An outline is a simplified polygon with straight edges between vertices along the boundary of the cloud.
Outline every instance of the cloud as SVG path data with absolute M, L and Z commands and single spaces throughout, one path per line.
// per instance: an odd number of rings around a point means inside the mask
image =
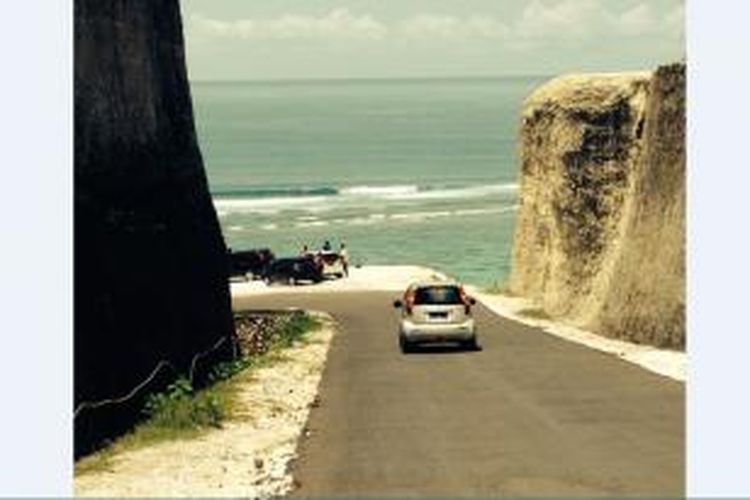
M 274 19 L 243 19 L 232 21 L 221 21 L 205 17 L 199 14 L 193 14 L 190 18 L 191 28 L 202 34 L 222 37 L 256 39 L 349 39 L 376 40 L 384 38 L 388 32 L 387 27 L 369 15 L 355 16 L 345 8 L 336 8 L 320 16 L 286 14 Z
M 510 33 L 509 28 L 494 18 L 487 16 L 473 16 L 464 18 L 444 15 L 422 14 L 402 22 L 400 29 L 400 33 L 409 38 L 424 39 L 479 38 L 506 38 Z
M 616 21 L 618 30 L 625 35 L 636 36 L 654 32 L 658 24 L 657 20 L 651 8 L 648 4 L 643 3 L 637 5 L 619 16 L 619 22 Z
M 531 47 L 539 44 L 572 41 L 590 40 L 599 37 L 638 37 L 651 35 L 670 37 L 683 36 L 684 10 L 682 2 L 676 1 L 673 9 L 662 15 L 656 13 L 649 2 L 645 0 L 622 12 L 616 12 L 617 3 L 598 0 L 531 0 L 516 19 L 506 22 L 489 15 L 458 16 L 432 13 L 423 13 L 387 24 L 370 14 L 355 14 L 343 6 L 319 15 L 287 14 L 267 19 L 243 19 L 228 21 L 212 19 L 195 13 L 189 17 L 189 29 L 198 34 L 217 37 L 252 39 L 287 40 L 335 39 L 380 41 L 392 38 L 403 38 L 411 40 L 486 39 L 502 40 L 517 47 Z
M 514 27 L 514 35 L 523 38 L 582 38 L 588 36 L 594 27 L 594 23 L 601 23 L 601 18 L 607 14 L 600 2 L 593 0 L 565 0 L 550 4 L 534 0 L 524 8 L 519 19 Z
M 619 13 L 609 8 L 616 3 L 596 0 L 560 0 L 556 2 L 546 2 L 539 0 L 534 0 L 526 6 L 513 30 L 515 36 L 522 39 L 577 40 L 590 39 L 602 36 L 638 37 L 652 35 L 675 35 L 674 30 L 680 30 L 684 14 L 681 3 L 677 1 L 675 9 L 661 17 L 655 13 L 651 4 L 645 1 L 635 5 L 627 10 Z

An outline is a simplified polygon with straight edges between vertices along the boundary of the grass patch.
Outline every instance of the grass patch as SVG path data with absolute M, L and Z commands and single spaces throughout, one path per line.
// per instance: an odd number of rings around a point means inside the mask
M 545 311 L 541 308 L 537 307 L 533 307 L 531 308 L 526 308 L 519 311 L 518 312 L 519 315 L 524 316 L 528 318 L 544 320 L 549 320 L 553 318 Z
M 75 465 L 75 475 L 112 469 L 114 456 L 118 453 L 143 447 L 161 442 L 180 439 L 192 439 L 211 429 L 221 428 L 223 423 L 235 415 L 239 391 L 254 369 L 269 365 L 284 359 L 283 350 L 303 341 L 308 334 L 322 327 L 323 323 L 320 319 L 305 312 L 293 314 L 269 335 L 268 349 L 261 353 L 243 357 L 217 365 L 209 375 L 209 386 L 197 391 L 186 377 L 180 377 L 163 392 L 149 395 L 144 410 L 146 419 L 127 434 L 100 450 L 77 461 Z
M 282 349 L 292 347 L 295 342 L 302 341 L 305 335 L 320 328 L 323 325 L 320 319 L 307 313 L 300 313 L 292 316 L 284 325 L 280 330 L 278 342 L 274 344 L 274 347 Z
M 190 381 L 184 378 L 180 378 L 169 386 L 166 392 L 152 395 L 148 398 L 145 409 L 146 414 L 150 416 L 150 422 L 153 427 L 178 430 L 205 427 L 219 428 L 226 414 L 224 402 L 217 391 L 207 390 L 196 393 Z

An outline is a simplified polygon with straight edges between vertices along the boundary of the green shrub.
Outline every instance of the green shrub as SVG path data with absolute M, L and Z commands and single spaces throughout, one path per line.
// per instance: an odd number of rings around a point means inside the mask
M 195 392 L 190 381 L 185 378 L 181 378 L 168 386 L 166 392 L 149 395 L 144 410 L 149 417 L 152 425 L 158 428 L 181 429 L 191 429 L 205 427 L 220 427 L 225 414 L 223 402 L 218 395 L 210 391 Z
M 298 312 L 289 316 L 269 336 L 269 348 L 257 354 L 218 364 L 209 375 L 209 386 L 197 392 L 188 378 L 182 377 L 170 384 L 164 392 L 148 395 L 143 411 L 148 418 L 129 433 L 108 447 L 76 462 L 76 474 L 99 470 L 108 470 L 111 466 L 111 458 L 119 450 L 135 449 L 167 440 L 193 438 L 208 428 L 219 428 L 224 420 L 232 418 L 235 397 L 239 384 L 232 378 L 249 368 L 256 368 L 279 359 L 275 352 L 288 347 L 303 339 L 306 334 L 322 326 L 321 320 L 304 312 Z
M 220 427 L 222 422 L 227 415 L 229 403 L 226 399 L 228 392 L 216 387 L 218 383 L 228 380 L 248 368 L 262 364 L 266 358 L 259 354 L 218 364 L 209 375 L 210 388 L 196 392 L 189 379 L 181 377 L 167 387 L 165 392 L 149 395 L 143 410 L 149 418 L 148 424 L 156 430 L 185 430 L 209 427 Z M 291 315 L 271 336 L 271 349 L 290 348 L 294 343 L 302 340 L 305 334 L 321 326 L 320 320 L 306 313 L 302 312 Z
M 216 366 L 213 369 L 209 375 L 209 384 L 214 384 L 228 379 L 250 367 L 258 364 L 257 359 L 253 357 L 244 357 L 234 360 L 220 363 Z
M 291 347 L 296 341 L 301 341 L 305 334 L 317 329 L 321 326 L 321 321 L 305 312 L 293 314 L 282 327 L 279 332 L 279 340 L 273 343 L 283 348 Z

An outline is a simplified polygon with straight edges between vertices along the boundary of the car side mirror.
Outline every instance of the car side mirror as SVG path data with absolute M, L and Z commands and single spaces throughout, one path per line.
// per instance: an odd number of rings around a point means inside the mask
M 476 299 L 472 297 L 469 297 L 469 304 L 473 306 L 474 305 L 476 305 Z
M 393 304 L 394 308 L 402 308 L 403 306 L 403 302 L 400 300 L 394 300 Z

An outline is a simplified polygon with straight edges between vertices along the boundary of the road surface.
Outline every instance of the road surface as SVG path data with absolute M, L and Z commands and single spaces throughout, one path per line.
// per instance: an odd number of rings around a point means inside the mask
M 397 315 L 391 304 L 396 293 L 376 292 L 326 293 L 322 294 L 285 294 L 239 298 L 234 302 L 237 309 L 295 306 L 331 312 L 341 328 L 333 342 L 320 388 L 321 405 L 312 409 L 308 422 L 309 434 L 299 444 L 299 457 L 293 467 L 299 496 L 362 495 L 496 496 L 607 495 L 684 496 L 684 384 L 651 373 L 606 354 L 545 334 L 541 331 L 498 316 L 481 306 L 475 308 L 482 351 L 464 352 L 441 348 L 405 355 L 399 352 L 396 335 Z

